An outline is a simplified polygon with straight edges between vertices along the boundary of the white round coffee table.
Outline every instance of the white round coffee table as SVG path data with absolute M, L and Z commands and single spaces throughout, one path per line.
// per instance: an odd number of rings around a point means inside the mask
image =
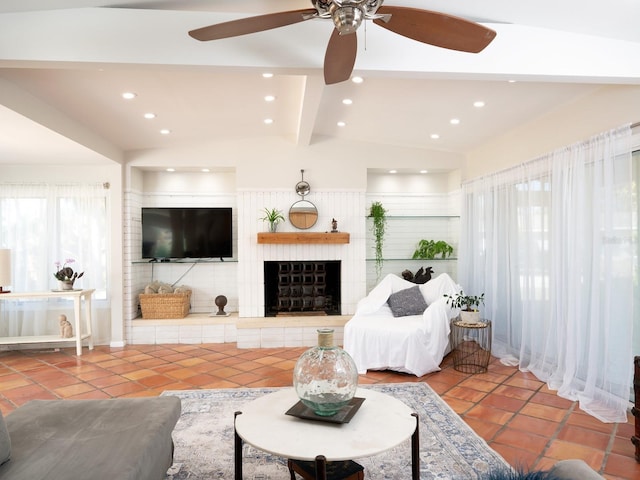
M 319 456 L 328 461 L 342 461 L 372 456 L 395 447 L 410 437 L 412 438 L 412 467 L 414 480 L 419 479 L 418 436 L 418 418 L 408 406 L 391 396 L 369 389 L 359 388 L 355 395 L 365 399 L 359 409 L 348 423 L 335 423 L 313 420 L 308 420 L 285 414 L 299 400 L 293 388 L 287 388 L 263 396 L 243 406 L 241 411 L 236 413 L 235 421 L 236 443 L 236 480 L 242 480 L 242 445 L 243 441 L 258 449 L 281 457 L 299 460 L 318 460 Z

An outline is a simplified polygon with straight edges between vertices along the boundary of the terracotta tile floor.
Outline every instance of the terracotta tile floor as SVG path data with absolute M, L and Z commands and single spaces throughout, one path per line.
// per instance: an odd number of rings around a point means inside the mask
M 67 399 L 154 396 L 165 390 L 279 386 L 291 386 L 293 368 L 297 359 L 306 348 L 238 349 L 235 344 L 212 344 L 208 345 L 138 345 L 121 348 L 100 347 L 77 358 L 74 348 L 59 350 L 26 350 L 0 353 L 0 408 L 5 415 L 31 399 Z M 630 413 L 627 424 L 604 424 L 580 411 L 576 404 L 558 397 L 533 376 L 493 360 L 487 373 L 471 375 L 453 370 L 451 358 L 446 357 L 441 371 L 420 378 L 392 372 L 372 372 L 360 377 L 361 384 L 425 381 L 482 437 L 512 465 L 530 468 L 547 468 L 559 459 L 581 458 L 609 479 L 640 479 L 640 463 L 636 463 L 630 438 L 634 433 L 634 420 Z

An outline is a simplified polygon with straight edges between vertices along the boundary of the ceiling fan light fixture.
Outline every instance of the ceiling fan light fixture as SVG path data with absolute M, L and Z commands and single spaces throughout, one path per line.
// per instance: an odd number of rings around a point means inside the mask
M 340 35 L 343 35 L 355 33 L 361 24 L 365 15 L 363 10 L 355 6 L 346 6 L 338 7 L 334 4 L 332 4 L 331 11 L 333 22 Z

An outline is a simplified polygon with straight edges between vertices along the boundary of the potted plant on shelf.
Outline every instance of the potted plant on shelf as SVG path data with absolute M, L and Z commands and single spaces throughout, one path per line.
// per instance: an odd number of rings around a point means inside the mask
M 381 202 L 372 202 L 370 209 L 370 216 L 373 220 L 372 230 L 374 235 L 375 255 L 376 277 L 379 281 L 383 264 L 383 254 L 382 250 L 384 241 L 386 222 L 386 211 Z
M 270 209 L 264 208 L 265 216 L 260 219 L 269 223 L 269 232 L 273 233 L 276 232 L 278 223 L 286 221 L 281 211 L 275 208 Z
M 443 240 L 438 241 L 422 239 L 424 240 L 420 240 L 414 253 L 412 259 L 434 259 L 438 254 L 443 259 L 449 256 L 453 253 L 453 247 Z
M 454 295 L 449 295 L 445 294 L 444 297 L 447 298 L 446 303 L 455 309 L 460 309 L 460 320 L 466 323 L 478 323 L 480 320 L 480 313 L 478 309 L 481 303 L 484 305 L 484 293 L 478 296 L 465 295 L 462 289 L 460 292 Z

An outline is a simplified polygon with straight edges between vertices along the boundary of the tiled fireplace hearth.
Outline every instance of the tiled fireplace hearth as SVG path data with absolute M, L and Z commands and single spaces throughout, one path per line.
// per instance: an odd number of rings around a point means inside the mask
M 265 317 L 303 315 L 341 315 L 341 266 L 340 261 L 265 261 L 264 266 L 265 290 Z

